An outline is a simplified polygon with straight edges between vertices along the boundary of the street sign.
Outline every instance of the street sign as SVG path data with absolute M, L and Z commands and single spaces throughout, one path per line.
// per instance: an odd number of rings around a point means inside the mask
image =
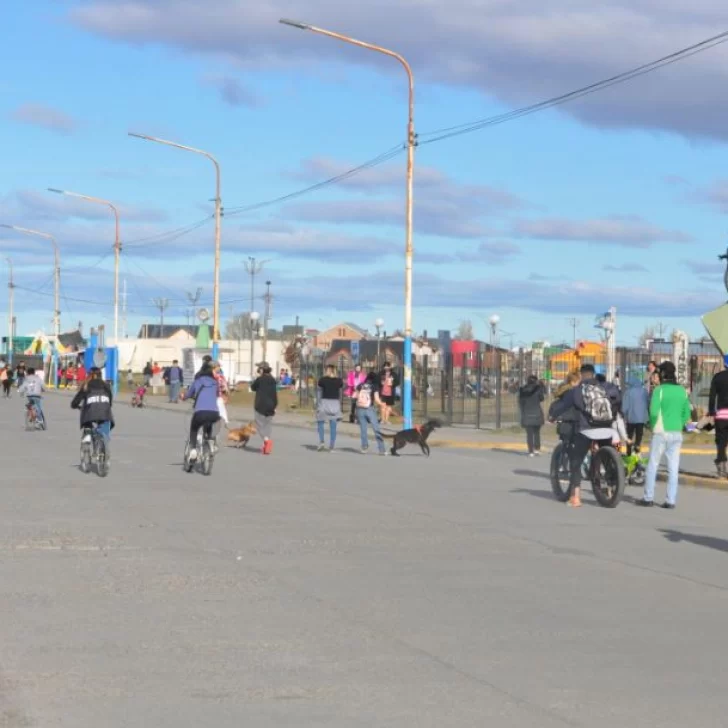
M 360 346 L 359 341 L 351 341 L 351 354 L 354 361 L 358 361 L 360 354 Z

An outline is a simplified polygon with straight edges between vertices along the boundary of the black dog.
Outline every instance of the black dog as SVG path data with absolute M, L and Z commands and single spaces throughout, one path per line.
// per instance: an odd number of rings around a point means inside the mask
M 427 443 L 427 439 L 434 430 L 441 427 L 442 423 L 437 420 L 428 420 L 425 424 L 409 429 L 403 430 L 393 435 L 383 435 L 384 438 L 395 440 L 391 449 L 391 455 L 398 456 L 398 450 L 402 449 L 407 443 L 415 444 L 419 444 L 423 453 L 429 457 L 430 453 L 430 449 Z

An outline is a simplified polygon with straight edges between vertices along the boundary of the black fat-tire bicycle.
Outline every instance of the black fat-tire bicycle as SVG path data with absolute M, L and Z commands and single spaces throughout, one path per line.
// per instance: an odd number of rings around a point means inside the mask
M 84 427 L 82 436 L 80 456 L 80 468 L 82 472 L 87 473 L 91 471 L 93 465 L 99 477 L 107 477 L 110 465 L 108 452 L 105 439 L 98 429 L 98 427 L 95 423 Z
M 585 463 L 589 461 L 587 472 L 581 474 L 591 482 L 593 494 L 600 505 L 607 508 L 615 508 L 623 498 L 626 482 L 625 471 L 621 456 L 614 447 L 606 445 L 600 446 L 598 441 L 592 441 L 590 452 L 585 459 Z M 571 496 L 569 452 L 563 439 L 552 453 L 550 472 L 550 478 L 553 492 L 558 501 L 566 502 Z

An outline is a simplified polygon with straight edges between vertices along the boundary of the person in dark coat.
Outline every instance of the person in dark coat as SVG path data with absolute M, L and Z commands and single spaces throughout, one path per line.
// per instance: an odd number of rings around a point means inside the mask
M 521 417 L 521 425 L 526 429 L 529 457 L 537 456 L 541 454 L 540 430 L 545 420 L 541 402 L 545 401 L 543 388 L 535 375 L 530 375 L 525 385 L 519 389 L 519 402 Z
M 276 380 L 272 375 L 272 367 L 266 362 L 262 362 L 257 365 L 258 377 L 251 383 L 251 391 L 255 392 L 255 400 L 254 405 L 256 429 L 263 441 L 262 455 L 270 455 L 272 451 L 272 424 L 278 404 Z

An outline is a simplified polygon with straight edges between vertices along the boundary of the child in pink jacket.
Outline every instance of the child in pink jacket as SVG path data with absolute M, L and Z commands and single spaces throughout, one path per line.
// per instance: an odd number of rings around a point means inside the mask
M 350 424 L 355 422 L 355 414 L 357 394 L 357 389 L 366 379 L 366 375 L 362 370 L 361 365 L 357 364 L 352 371 L 349 371 L 347 377 L 347 387 L 345 393 L 351 400 L 351 406 L 349 420 Z

